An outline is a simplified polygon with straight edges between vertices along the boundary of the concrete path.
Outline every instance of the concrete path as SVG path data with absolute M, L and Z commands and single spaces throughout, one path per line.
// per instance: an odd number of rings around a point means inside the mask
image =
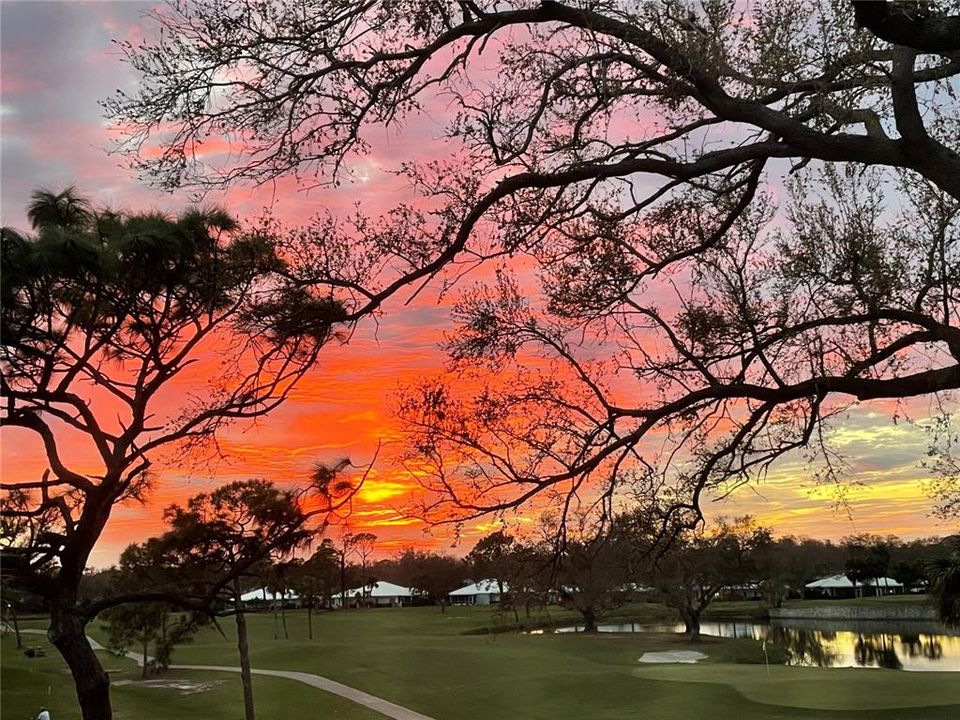
M 396 720 L 433 720 L 433 718 L 325 677 L 305 672 L 259 669 L 251 669 L 252 674 L 291 679 L 334 694 L 357 703 Z M 231 672 L 240 672 L 240 668 L 233 666 L 178 665 L 171 665 L 170 669 Z
M 261 669 L 251 669 L 252 674 L 290 679 L 334 694 L 371 709 L 395 720 L 435 720 L 431 717 L 319 675 L 304 672 Z M 213 671 L 239 673 L 241 668 L 234 666 L 183 665 L 170 665 L 171 670 Z M 128 651 L 124 655 L 142 667 L 144 660 L 144 655 Z M 88 640 L 94 650 L 106 650 L 101 644 L 88 636 Z M 46 631 L 34 629 L 24 629 L 22 633 L 46 635 Z

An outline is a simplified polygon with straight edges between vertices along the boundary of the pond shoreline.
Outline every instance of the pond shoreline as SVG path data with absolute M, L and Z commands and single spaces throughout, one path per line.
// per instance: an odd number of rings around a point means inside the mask
M 934 608 L 925 605 L 915 604 L 890 604 L 873 606 L 811 606 L 772 608 L 768 611 L 770 620 L 793 620 L 797 619 L 810 620 L 851 621 L 924 621 L 935 622 L 937 618 Z
M 706 621 L 701 626 L 702 636 L 728 639 L 753 640 L 771 644 L 778 649 L 777 664 L 802 667 L 862 668 L 867 667 L 914 671 L 960 672 L 960 633 L 928 621 L 905 620 L 887 621 L 790 619 L 759 622 Z M 637 634 L 669 634 L 682 637 L 683 624 L 666 625 L 643 623 L 600 624 L 598 634 L 613 637 Z M 530 634 L 576 634 L 582 630 L 582 626 L 574 625 L 550 630 L 533 630 Z
M 890 618 L 876 619 L 840 618 L 832 619 L 799 617 L 771 618 L 769 625 L 804 630 L 819 630 L 831 632 L 850 632 L 864 634 L 900 634 L 905 633 L 949 636 L 953 637 L 960 636 L 960 630 L 947 627 L 934 620 L 918 620 L 910 618 Z

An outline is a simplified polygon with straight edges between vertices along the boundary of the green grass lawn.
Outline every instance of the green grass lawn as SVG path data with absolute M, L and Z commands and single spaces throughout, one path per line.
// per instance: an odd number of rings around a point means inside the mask
M 238 719 L 244 715 L 239 675 L 231 673 L 173 671 L 144 683 L 140 678 L 140 669 L 130 660 L 100 652 L 101 660 L 110 673 L 113 684 L 111 693 L 115 720 L 181 720 L 185 718 Z M 55 720 L 80 720 L 81 716 L 76 700 L 72 678 L 56 651 L 42 636 L 25 636 L 26 645 L 42 648 L 46 652 L 43 658 L 28 658 L 16 649 L 13 636 L 0 639 L 0 719 L 5 720 L 34 720 L 41 706 L 47 706 Z M 261 719 L 303 717 L 304 708 L 310 708 L 310 717 L 352 720 L 383 720 L 381 715 L 336 696 L 290 680 L 256 676 L 254 680 L 254 691 Z
M 315 640 L 308 641 L 305 612 L 288 612 L 289 640 L 275 638 L 271 614 L 250 615 L 252 663 L 255 668 L 298 670 L 323 675 L 443 720 L 471 720 L 479 716 L 560 720 L 640 718 L 647 720 L 821 718 L 860 718 L 928 720 L 960 717 L 960 673 L 915 673 L 870 669 L 849 670 L 765 667 L 761 646 L 755 641 L 707 639 L 695 648 L 710 656 L 699 666 L 647 666 L 636 662 L 644 651 L 690 648 L 684 639 L 670 635 L 592 636 L 577 635 L 465 634 L 506 620 L 493 617 L 489 608 L 453 608 L 442 614 L 437 608 L 404 608 L 321 613 L 314 618 Z M 233 674 L 171 671 L 168 677 L 219 683 L 191 696 L 134 682 L 114 688 L 117 718 L 205 717 L 214 720 L 241 717 L 239 679 Z M 80 717 L 70 704 L 69 678 L 55 654 L 38 660 L 16 657 L 8 663 L 10 639 L 4 640 L 2 720 L 25 720 L 49 688 L 61 711 L 53 714 L 56 719 Z M 309 687 L 278 679 L 255 678 L 259 718 L 306 717 L 370 718 L 378 715 Z M 226 639 L 211 628 L 175 652 L 175 663 L 236 665 L 235 632 L 230 618 L 220 621 Z M 115 679 L 131 680 L 135 670 L 129 661 L 110 658 L 107 666 L 119 670 Z M 570 620 L 555 613 L 545 620 Z

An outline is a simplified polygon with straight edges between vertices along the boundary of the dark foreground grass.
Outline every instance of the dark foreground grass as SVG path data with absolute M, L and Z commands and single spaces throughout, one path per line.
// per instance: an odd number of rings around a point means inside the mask
M 101 652 L 101 658 L 110 673 L 113 684 L 111 693 L 115 720 L 183 720 L 187 718 L 209 718 L 213 720 L 238 720 L 243 714 L 240 680 L 238 674 L 191 671 L 171 671 L 159 678 L 141 681 L 139 670 L 132 661 Z M 25 639 L 30 645 L 43 648 L 47 654 L 41 658 L 27 658 L 17 651 L 13 637 L 2 638 L 0 662 L 0 719 L 5 720 L 34 720 L 41 706 L 46 706 L 55 720 L 80 720 L 81 714 L 77 705 L 72 678 L 56 651 L 43 637 L 32 636 Z M 254 690 L 260 718 L 341 718 L 345 720 L 381 720 L 381 715 L 341 698 L 291 680 L 266 677 L 254 677 Z
M 464 634 L 511 618 L 494 617 L 489 608 L 453 608 L 442 614 L 437 608 L 407 608 L 320 613 L 314 620 L 315 640 L 308 640 L 305 613 L 288 612 L 289 639 L 274 639 L 275 625 L 270 613 L 250 616 L 253 667 L 304 671 L 324 675 L 442 720 L 472 720 L 479 717 L 560 720 L 643 718 L 647 720 L 681 720 L 705 718 L 768 719 L 859 718 L 929 720 L 960 717 L 960 673 L 914 673 L 869 669 L 844 670 L 765 667 L 762 647 L 755 641 L 708 639 L 696 647 L 710 658 L 699 666 L 648 666 L 637 663 L 643 651 L 689 649 L 687 641 L 672 635 L 641 634 L 616 636 L 489 634 Z M 121 685 L 113 690 L 119 718 L 205 717 L 213 720 L 241 717 L 238 678 L 220 673 L 173 673 L 169 677 L 220 683 L 191 695 L 135 683 Z M 371 712 L 311 688 L 278 679 L 257 678 L 259 718 L 377 717 Z M 39 705 L 28 702 L 59 680 L 53 695 L 69 699 L 69 679 L 56 657 L 48 657 L 31 666 L 20 659 L 8 669 L 4 655 L 2 720 L 25 720 Z M 209 629 L 176 652 L 175 662 L 194 664 L 237 664 L 233 624 L 228 618 L 220 623 L 226 638 Z M 117 678 L 129 680 L 133 663 L 113 658 Z M 79 717 L 64 707 L 55 719 Z M 555 613 L 549 618 L 533 618 L 530 622 L 566 620 Z M 14 679 L 25 691 L 9 690 Z M 776 648 L 767 651 L 776 662 Z

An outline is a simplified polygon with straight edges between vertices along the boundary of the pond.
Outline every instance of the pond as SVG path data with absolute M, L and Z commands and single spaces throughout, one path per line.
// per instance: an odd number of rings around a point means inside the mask
M 786 665 L 810 667 L 875 667 L 919 671 L 939 671 L 960 672 L 960 633 L 931 622 L 860 622 L 793 620 L 768 624 L 745 622 L 706 622 L 702 624 L 701 634 L 727 638 L 747 638 L 775 644 L 784 650 Z M 599 632 L 618 633 L 644 632 L 683 633 L 683 624 L 653 625 L 627 623 L 600 625 Z M 561 633 L 581 631 L 582 626 L 559 628 L 553 632 Z

